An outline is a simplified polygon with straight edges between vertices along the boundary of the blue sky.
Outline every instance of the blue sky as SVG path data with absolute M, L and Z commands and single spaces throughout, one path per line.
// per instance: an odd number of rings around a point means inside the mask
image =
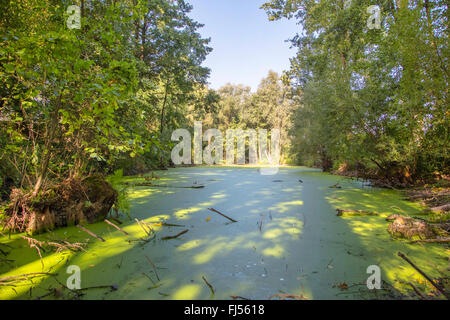
M 203 64 L 211 69 L 210 86 L 216 90 L 227 83 L 242 84 L 250 86 L 255 92 L 261 79 L 266 76 L 269 70 L 280 72 L 289 69 L 289 58 L 295 55 L 295 49 L 289 49 L 289 44 L 284 41 L 293 37 L 299 29 L 294 20 L 269 21 L 265 12 L 258 8 L 266 1 L 262 0 L 186 0 L 194 7 L 190 15 L 195 20 L 205 25 L 199 32 L 206 38 L 211 38 L 210 46 L 214 49 Z

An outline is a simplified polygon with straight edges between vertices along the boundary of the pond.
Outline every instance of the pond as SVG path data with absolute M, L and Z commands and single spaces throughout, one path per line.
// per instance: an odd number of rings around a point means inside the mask
M 130 235 L 126 235 L 103 222 L 86 226 L 106 241 L 101 242 L 75 227 L 64 228 L 37 237 L 45 240 L 61 236 L 71 241 L 90 241 L 84 252 L 43 253 L 43 266 L 36 251 L 17 235 L 4 235 L 0 240 L 10 252 L 6 261 L 0 262 L 0 277 L 37 272 L 55 272 L 58 276 L 38 277 L 29 282 L 0 287 L 0 299 L 32 299 L 49 293 L 47 289 L 65 284 L 69 275 L 66 271 L 70 264 L 81 268 L 81 288 L 114 285 L 117 290 L 99 289 L 86 290 L 83 299 L 229 299 L 233 296 L 255 299 L 279 298 L 273 295 L 289 294 L 310 299 L 395 299 L 411 288 L 403 283 L 412 282 L 423 287 L 427 285 L 419 274 L 396 254 L 400 250 L 432 277 L 439 278 L 448 271 L 448 252 L 439 244 L 410 244 L 406 241 L 392 239 L 387 231 L 388 223 L 384 218 L 393 213 L 415 215 L 422 209 L 419 205 L 403 200 L 401 192 L 370 187 L 361 182 L 303 167 L 281 167 L 277 175 L 261 175 L 258 169 L 253 167 L 217 167 L 179 168 L 155 172 L 158 187 L 144 186 L 130 188 L 131 219 L 119 226 Z M 382 290 L 369 290 L 366 285 L 368 266 L 377 266 L 381 269 Z M 374 211 L 378 216 L 336 217 L 336 208 Z M 155 230 L 156 238 L 146 243 L 141 241 L 126 241 L 145 237 L 144 231 L 133 218 L 145 221 Z M 175 235 L 186 229 L 190 230 L 175 239 L 162 240 L 163 237 Z M 238 221 L 233 223 L 224 217 L 208 208 L 212 208 Z M 126 177 L 129 183 L 144 180 L 139 177 Z M 161 225 L 162 221 L 181 226 Z M 338 182 L 341 188 L 329 188 Z M 189 186 L 204 186 L 204 188 L 183 188 Z M 214 288 L 214 296 L 206 282 Z

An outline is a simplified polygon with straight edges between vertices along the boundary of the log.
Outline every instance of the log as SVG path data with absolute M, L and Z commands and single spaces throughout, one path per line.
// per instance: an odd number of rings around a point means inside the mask
M 142 186 L 153 187 L 157 187 L 176 188 L 184 188 L 197 189 L 201 189 L 206 187 L 203 185 L 184 186 L 180 186 L 162 185 L 152 184 L 151 182 L 143 183 L 137 183 L 133 184 L 127 183 L 126 182 L 122 184 L 133 186 Z
M 362 210 L 352 210 L 336 209 L 337 213 L 337 216 L 342 216 L 342 215 L 347 213 L 351 215 L 361 215 L 359 216 L 365 215 L 370 215 L 368 216 L 377 215 L 379 214 L 375 212 L 366 211 Z
M 101 237 L 97 235 L 91 231 L 87 229 L 80 225 L 77 225 L 78 228 L 92 236 L 103 242 L 105 242 L 105 240 Z
M 224 214 L 213 208 L 209 208 L 207 209 L 213 212 L 217 213 L 233 222 L 239 222 L 229 217 Z
M 427 280 L 443 295 L 445 296 L 447 300 L 450 300 L 450 294 L 445 291 L 441 286 L 437 284 L 427 275 L 419 268 L 404 255 L 403 253 L 399 252 L 398 251 L 398 256 L 400 257 L 407 262 L 417 271 Z
M 177 234 L 173 236 L 167 236 L 160 239 L 162 240 L 166 240 L 173 239 L 177 238 L 183 234 L 187 233 L 189 230 L 190 229 L 185 229 L 187 230 L 184 230 Z
M 425 210 L 425 211 L 440 212 L 450 211 L 450 203 L 446 203 L 448 204 L 440 205 L 442 206 L 433 207 L 428 210 Z
M 434 239 L 422 239 L 409 242 L 410 243 L 416 243 L 420 242 L 431 243 L 445 243 L 450 242 L 450 238 L 438 238 Z

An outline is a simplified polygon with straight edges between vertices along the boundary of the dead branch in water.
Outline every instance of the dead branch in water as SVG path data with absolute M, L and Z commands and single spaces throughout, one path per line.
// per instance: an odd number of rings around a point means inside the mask
M 42 266 L 43 270 L 44 268 L 44 264 L 41 252 L 41 249 L 45 251 L 42 247 L 44 243 L 35 239 L 23 236 L 19 236 L 22 238 L 26 240 L 27 240 L 28 244 L 30 248 L 34 248 L 37 250 Z
M 345 214 L 347 214 L 357 216 L 367 215 L 369 216 L 378 215 L 378 213 L 374 212 L 367 211 L 361 210 L 350 210 L 340 209 L 336 209 L 337 213 L 337 216 L 341 216 Z
M 143 223 L 145 222 L 138 220 L 136 217 L 135 220 L 138 224 L 148 236 L 151 236 L 151 232 L 153 232 L 152 228 L 146 224 Z M 149 230 L 148 230 L 145 228 L 147 227 L 148 229 L 149 227 Z M 146 227 L 145 226 L 144 228 L 144 224 L 146 226 Z
M 168 223 L 163 222 L 162 225 L 162 226 L 175 227 L 185 227 L 185 225 L 181 225 Z
M 6 286 L 11 284 L 14 283 L 25 281 L 35 277 L 46 276 L 46 275 L 51 276 L 55 276 L 58 274 L 53 273 L 39 272 L 37 273 L 31 273 L 14 276 L 12 276 L 4 277 L 0 278 L 0 286 L 2 285 Z
M 23 239 L 27 241 L 30 248 L 35 248 L 39 255 L 43 269 L 44 267 L 43 259 L 42 257 L 41 250 L 45 251 L 44 246 L 49 246 L 57 248 L 56 252 L 61 252 L 65 250 L 69 250 L 74 252 L 79 251 L 85 251 L 84 247 L 88 243 L 71 243 L 67 241 L 63 240 L 59 240 L 49 241 L 40 241 L 36 239 L 30 237 L 24 236 L 19 236 Z
M 91 231 L 87 229 L 80 225 L 77 225 L 78 228 L 92 236 L 103 242 L 105 242 L 105 240 L 101 237 L 97 235 Z
M 209 208 L 207 209 L 213 212 L 217 213 L 233 222 L 237 222 L 237 221 L 229 217 L 224 214 L 213 208 Z
M 140 186 L 155 187 L 159 187 L 174 188 L 178 188 L 195 189 L 201 189 L 205 187 L 204 185 L 183 186 L 179 186 L 161 185 L 153 184 L 149 182 L 145 183 L 145 182 L 143 183 L 134 183 L 136 184 L 125 183 L 123 184 L 134 186 Z
M 106 219 L 104 221 L 108 224 L 112 226 L 126 235 L 130 235 L 128 233 L 113 223 Z
M 423 210 L 426 212 L 430 212 L 428 211 L 435 212 L 443 212 L 450 211 L 450 203 L 448 203 L 443 205 L 434 207 L 427 209 Z
M 151 262 L 150 258 L 146 255 L 145 256 L 145 257 L 153 269 L 155 273 L 156 277 L 158 280 L 159 282 L 160 280 L 160 279 L 157 272 L 155 265 Z
M 417 294 L 423 299 L 426 300 L 427 298 L 420 292 L 416 286 L 410 282 L 408 282 L 408 286 L 409 284 L 416 293 Z
M 190 229 L 185 229 L 187 230 L 184 230 L 177 234 L 173 236 L 167 236 L 160 239 L 162 240 L 168 240 L 177 238 L 182 235 L 188 232 L 189 230 Z
M 338 188 L 338 189 L 342 188 L 339 184 L 339 182 L 334 185 L 328 187 L 330 188 Z
M 264 215 L 260 215 L 260 222 L 258 223 L 260 232 L 262 232 L 263 218 Z
M 408 243 L 419 243 L 423 242 L 428 243 L 445 243 L 450 242 L 450 238 L 438 238 L 434 239 L 425 239 L 415 240 Z
M 215 293 L 213 286 L 206 280 L 205 276 L 202 276 L 202 278 L 211 291 L 212 295 L 216 294 Z
M 252 300 L 241 296 L 229 296 L 234 300 L 240 300 L 238 299 L 243 300 Z
M 283 299 L 284 300 L 288 299 L 303 300 L 308 300 L 307 298 L 303 296 L 303 294 L 298 295 L 284 294 L 275 294 L 273 295 L 268 298 L 270 299 L 274 297 L 278 297 Z
M 450 300 L 450 296 L 441 286 L 437 284 L 427 275 L 419 268 L 404 255 L 403 253 L 399 252 L 398 251 L 398 256 L 400 257 L 407 262 L 417 271 L 437 289 L 441 294 L 445 296 L 447 300 Z

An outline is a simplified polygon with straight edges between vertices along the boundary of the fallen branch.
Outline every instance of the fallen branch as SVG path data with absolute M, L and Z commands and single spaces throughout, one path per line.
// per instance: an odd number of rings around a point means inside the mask
M 135 220 L 138 224 L 144 231 L 148 236 L 151 236 L 151 233 L 149 233 L 154 231 L 146 224 L 145 225 L 145 226 L 150 229 L 148 231 L 144 226 L 144 225 L 143 221 L 139 221 L 136 217 Z
M 263 217 L 265 215 L 261 215 L 260 218 L 261 218 L 259 224 L 259 229 L 261 233 L 262 231 Z
M 77 225 L 78 228 L 92 236 L 103 242 L 105 242 L 105 240 L 101 237 L 97 235 L 91 231 L 87 229 L 80 225 Z
M 250 299 L 240 296 L 229 296 L 234 300 L 239 300 L 237 299 L 246 300 L 250 300 Z
M 108 224 L 112 226 L 126 235 L 130 235 L 128 233 L 113 223 L 106 219 L 104 221 Z
M 141 186 L 154 187 L 158 187 L 175 188 L 185 188 L 196 189 L 200 189 L 205 187 L 204 185 L 186 186 L 179 186 L 161 185 L 157 185 L 149 182 L 147 183 L 137 183 L 133 184 L 125 183 L 125 184 L 133 186 Z
M 159 282 L 160 280 L 160 279 L 157 272 L 155 265 L 151 262 L 150 258 L 146 255 L 145 256 L 145 257 L 153 269 L 158 280 Z
M 155 287 L 156 285 L 156 284 L 150 276 L 143 272 L 141 273 L 148 278 L 152 283 Z
M 36 277 L 49 275 L 47 276 L 55 276 L 58 274 L 52 273 L 43 272 L 39 272 L 37 273 L 31 273 L 14 276 L 12 276 L 4 277 L 0 278 L 0 285 L 8 285 L 12 283 L 20 282 L 28 280 L 31 276 L 31 278 Z
M 347 214 L 357 216 L 370 215 L 368 216 L 377 215 L 379 214 L 375 212 L 366 211 L 362 210 L 350 210 L 340 209 L 336 209 L 337 213 L 337 216 L 341 216 L 345 214 Z
M 440 205 L 442 206 L 433 207 L 429 209 L 424 210 L 424 211 L 441 212 L 450 211 L 450 203 L 446 203 L 448 204 Z
M 445 243 L 450 242 L 450 238 L 438 238 L 434 239 L 422 239 L 409 242 L 410 244 L 413 243 L 423 242 L 428 243 Z
M 450 296 L 441 286 L 437 284 L 427 275 L 412 262 L 402 253 L 400 252 L 398 252 L 398 256 L 405 260 L 407 262 L 417 271 L 427 280 L 443 295 L 448 299 L 446 300 L 450 300 Z
M 185 225 L 181 225 L 168 223 L 163 222 L 162 225 L 162 226 L 175 227 L 185 227 Z
M 185 229 L 187 230 L 184 230 L 177 234 L 173 236 L 167 236 L 160 239 L 162 240 L 168 240 L 177 238 L 182 235 L 188 232 L 189 230 L 190 229 Z
M 216 294 L 215 293 L 213 286 L 206 280 L 205 276 L 202 276 L 202 278 L 211 291 L 212 295 Z
M 69 250 L 74 252 L 79 251 L 84 251 L 86 250 L 82 247 L 88 244 L 84 243 L 71 243 L 67 241 L 63 240 L 45 241 L 40 241 L 36 239 L 29 237 L 23 236 L 19 236 L 23 239 L 27 240 L 30 248 L 35 248 L 39 255 L 42 267 L 44 267 L 43 259 L 42 257 L 41 250 L 45 251 L 44 246 L 51 246 L 57 248 L 56 252 L 61 252 L 65 250 Z
M 35 248 L 37 251 L 42 265 L 42 269 L 44 269 L 44 264 L 41 252 L 41 249 L 45 251 L 46 250 L 42 248 L 43 242 L 37 240 L 29 237 L 21 236 L 19 236 L 27 241 L 30 248 Z
M 237 222 L 237 221 L 229 217 L 224 214 L 213 208 L 209 208 L 207 209 L 213 212 L 217 213 L 233 222 Z
M 120 224 L 124 223 L 120 220 L 114 217 L 111 217 L 109 218 L 119 224 Z
M 269 297 L 269 299 L 270 299 L 274 297 L 278 297 L 283 299 L 284 300 L 288 299 L 288 298 L 292 299 L 301 300 L 308 300 L 307 298 L 303 296 L 303 294 L 298 295 L 284 294 L 275 294 Z
M 426 300 L 427 298 L 420 292 L 416 286 L 410 282 L 408 282 L 408 285 L 410 285 L 416 293 L 417 294 L 423 299 Z

